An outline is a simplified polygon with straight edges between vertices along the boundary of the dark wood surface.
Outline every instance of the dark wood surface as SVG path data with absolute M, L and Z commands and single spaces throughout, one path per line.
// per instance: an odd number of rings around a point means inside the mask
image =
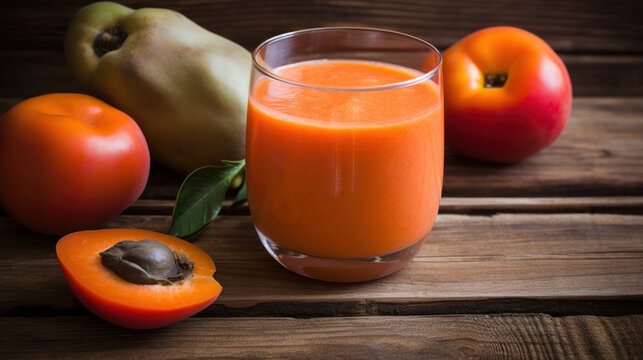
M 295 0 L 263 1 L 216 0 L 212 1 L 125 0 L 120 2 L 133 8 L 148 7 L 165 7 L 181 12 L 205 28 L 239 43 L 250 50 L 269 37 L 285 32 L 306 28 L 325 26 L 361 26 L 390 28 L 424 38 L 442 50 L 469 33 L 484 27 L 503 25 L 521 27 L 542 37 L 563 57 L 570 73 L 575 95 L 586 96 L 643 95 L 643 16 L 643 2 L 630 0 L 604 1 L 569 0 L 564 2 L 553 0 L 514 1 L 508 0 L 481 1 L 419 0 L 394 1 L 386 0 L 323 0 L 303 1 Z M 4 86 L 0 87 L 0 97 L 19 97 L 32 96 L 49 91 L 76 91 L 77 87 L 71 79 L 62 53 L 63 38 L 72 15 L 87 1 L 77 0 L 58 1 L 55 6 L 44 0 L 30 1 L 26 0 L 7 3 L 0 14 L 0 64 L 7 65 L 2 73 Z
M 573 101 L 572 112 L 565 130 L 557 141 L 543 151 L 520 163 L 509 165 L 494 165 L 470 160 L 460 156 L 448 149 L 446 155 L 443 197 L 497 197 L 518 196 L 556 197 L 565 196 L 585 197 L 598 196 L 643 196 L 643 143 L 642 139 L 643 129 L 643 97 L 576 97 Z M 181 181 L 181 177 L 160 166 L 154 166 L 148 185 L 143 195 L 144 199 L 174 199 Z M 18 98 L 0 98 L 0 111 L 4 112 L 21 99 Z
M 31 359 L 70 358 L 132 358 L 132 354 L 146 354 L 153 359 L 206 359 L 219 354 L 226 358 L 263 359 L 267 358 L 322 359 L 581 359 L 639 359 L 643 341 L 643 315 L 613 317 L 579 316 L 552 317 L 540 314 L 506 315 L 470 315 L 334 317 L 303 319 L 281 317 L 261 318 L 193 318 L 172 327 L 149 332 L 138 332 L 120 329 L 90 317 L 30 318 L 17 323 L 9 319 L 0 319 L 0 326 L 12 328 L 11 335 L 0 338 L 0 346 L 16 349 L 15 355 Z M 85 339 L 101 339 L 89 342 Z
M 133 7 L 155 6 L 177 9 L 208 29 L 250 48 L 277 33 L 315 26 L 369 26 L 395 29 L 425 38 L 443 50 L 469 32 L 491 25 L 516 25 L 542 36 L 562 57 L 570 72 L 575 94 L 570 122 L 560 138 L 546 150 L 518 164 L 499 166 L 467 160 L 447 149 L 443 197 L 435 227 L 416 258 L 400 272 L 380 280 L 359 284 L 332 284 L 307 279 L 286 271 L 270 258 L 258 241 L 247 206 L 233 210 L 225 207 L 220 215 L 194 243 L 213 257 L 217 266 L 216 278 L 225 288 L 219 300 L 193 318 L 159 330 L 135 331 L 115 327 L 93 316 L 74 297 L 66 285 L 55 256 L 56 238 L 30 233 L 0 211 L 0 359 L 93 358 L 195 359 L 199 358 L 428 359 L 643 359 L 643 76 L 643 4 L 635 1 L 459 1 L 291 1 L 133 1 L 122 2 Z M 6 4 L 0 14 L 0 107 L 2 114 L 25 97 L 51 92 L 78 91 L 62 56 L 62 39 L 70 17 L 85 1 L 25 1 Z M 182 178 L 155 164 L 143 197 L 104 227 L 133 227 L 165 232 L 169 227 L 173 201 Z
M 212 256 L 218 268 L 215 276 L 225 289 L 215 306 L 203 312 L 217 314 L 230 308 L 257 307 L 272 308 L 287 307 L 288 303 L 327 303 L 332 308 L 341 308 L 342 302 L 366 302 L 371 306 L 396 303 L 402 313 L 407 303 L 417 304 L 450 301 L 516 299 L 602 300 L 635 299 L 643 295 L 643 243 L 640 235 L 643 231 L 643 218 L 639 215 L 571 213 L 567 214 L 499 214 L 491 215 L 440 214 L 429 238 L 410 265 L 397 273 L 381 280 L 361 284 L 339 285 L 310 280 L 290 273 L 280 267 L 267 253 L 258 241 L 250 217 L 246 215 L 226 215 L 218 217 L 194 243 Z M 56 239 L 33 235 L 5 217 L 0 224 L 0 231 L 13 241 L 14 245 L 3 245 L 2 252 L 10 256 L 0 261 L 0 276 L 5 286 L 0 289 L 0 312 L 11 313 L 28 306 L 35 310 L 44 306 L 55 312 L 77 310 L 81 307 L 68 290 L 52 250 Z M 126 228 L 139 227 L 164 233 L 169 228 L 170 218 L 164 215 L 122 215 L 105 226 L 111 228 Z M 302 317 L 308 312 L 322 313 L 312 305 L 298 309 Z M 16 292 L 15 288 L 38 289 L 25 296 L 25 292 Z

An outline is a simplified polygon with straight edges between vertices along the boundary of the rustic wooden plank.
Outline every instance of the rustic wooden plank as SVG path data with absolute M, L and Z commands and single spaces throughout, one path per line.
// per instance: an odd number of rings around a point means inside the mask
M 248 308 L 266 303 L 300 303 L 299 314 L 319 311 L 306 308 L 306 303 L 380 303 L 404 305 L 469 300 L 506 299 L 557 299 L 580 300 L 643 299 L 643 217 L 634 215 L 590 214 L 500 214 L 491 216 L 439 215 L 435 227 L 413 262 L 399 272 L 381 280 L 359 284 L 331 284 L 312 280 L 290 273 L 272 260 L 260 244 L 249 216 L 219 216 L 194 243 L 213 257 L 217 265 L 216 277 L 225 289 L 215 306 L 205 311 L 215 313 L 225 312 L 225 308 Z M 55 237 L 38 236 L 24 230 L 8 218 L 0 218 L 0 280 L 4 285 L 0 290 L 0 313 L 10 313 L 16 309 L 43 306 L 56 310 L 77 309 L 79 305 L 68 290 L 58 266 L 54 253 Z M 132 227 L 167 232 L 170 220 L 168 216 L 124 216 L 109 223 L 107 227 Z M 331 306 L 328 312 L 337 310 Z
M 643 101 L 639 98 L 575 98 L 571 115 L 566 128 L 558 139 L 546 149 L 522 162 L 511 165 L 493 165 L 466 159 L 448 150 L 445 159 L 445 172 L 443 196 L 456 197 L 481 196 L 596 196 L 643 195 Z
M 182 175 L 178 174 L 159 164 L 152 160 L 149 178 L 145 188 L 141 196 L 142 199 L 154 199 L 175 200 L 177 196 L 179 188 L 185 177 Z
M 504 196 L 517 197 L 536 196 L 547 197 L 570 196 L 643 196 L 643 98 L 600 98 L 576 97 L 568 125 L 559 139 L 543 151 L 520 163 L 511 165 L 494 165 L 466 159 L 447 149 L 445 160 L 444 197 L 489 197 Z M 182 177 L 156 164 L 142 198 L 175 199 Z M 19 98 L 0 98 L 0 107 L 8 108 L 11 104 L 15 104 Z
M 51 92 L 76 92 L 80 91 L 65 62 L 62 48 L 55 50 L 44 50 L 4 51 L 0 53 L 0 67 L 12 69 L 2 74 L 3 81 L 0 87 L 0 97 L 25 98 Z M 643 76 L 643 56 L 587 55 L 562 55 L 563 60 L 566 64 L 572 81 L 574 96 L 643 96 L 643 84 L 640 80 Z M 7 107 L 0 103 L 0 111 L 4 112 Z
M 293 0 L 271 1 L 252 0 L 241 2 L 230 0 L 181 2 L 167 1 L 122 0 L 121 3 L 137 8 L 150 6 L 170 8 L 181 12 L 207 29 L 229 38 L 251 49 L 268 37 L 297 29 L 326 26 L 363 26 L 389 28 L 422 37 L 443 48 L 469 33 L 486 26 L 509 25 L 522 27 L 541 36 L 557 50 L 563 52 L 606 53 L 641 53 L 643 42 L 641 36 L 643 7 L 640 3 L 630 1 L 590 2 L 579 0 L 560 2 L 553 0 L 540 0 L 517 2 L 509 0 L 497 0 L 492 2 L 435 0 L 430 1 L 414 0 L 401 1 L 375 0 L 302 1 Z M 41 0 L 25 2 L 10 2 L 0 16 L 0 48 L 9 50 L 22 49 L 59 49 L 71 16 L 86 2 L 78 0 L 71 0 L 53 3 Z
M 561 136 L 549 147 L 525 161 L 511 165 L 493 165 L 463 158 L 447 148 L 445 160 L 444 197 L 509 197 L 539 196 L 543 197 L 572 196 L 643 196 L 643 98 L 582 98 L 574 98 L 573 108 L 567 127 Z M 158 165 L 153 170 L 149 185 L 143 197 L 174 199 L 181 179 Z
M 33 318 L 0 318 L 0 345 L 4 356 L 12 358 L 47 359 L 69 358 L 78 359 L 107 359 L 140 358 L 167 359 L 227 358 L 384 359 L 402 358 L 417 359 L 475 359 L 638 359 L 643 345 L 643 315 L 611 317 L 582 316 L 556 317 L 535 314 L 531 315 L 467 315 L 433 316 L 341 317 L 305 319 L 281 318 L 192 318 L 163 329 L 147 331 L 135 331 L 118 328 L 93 317 Z
M 562 58 L 568 70 L 572 84 L 574 96 L 643 96 L 643 56 L 637 56 L 582 55 L 561 55 Z
M 11 98 L 2 102 L 2 113 L 6 112 L 9 108 L 22 99 L 48 93 L 65 92 L 82 92 L 72 75 L 65 60 L 61 41 L 60 48 L 55 51 L 4 51 L 0 52 L 0 65 L 4 70 L 1 76 L 2 82 L 0 89 L 0 96 Z

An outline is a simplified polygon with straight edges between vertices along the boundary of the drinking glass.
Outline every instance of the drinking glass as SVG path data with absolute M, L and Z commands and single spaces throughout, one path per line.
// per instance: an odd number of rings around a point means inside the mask
M 441 55 L 435 47 L 422 39 L 394 31 L 368 28 L 315 28 L 279 35 L 260 44 L 254 52 L 248 110 L 246 155 L 247 193 L 252 218 L 261 242 L 274 259 L 288 269 L 307 277 L 333 282 L 353 282 L 371 280 L 388 275 L 400 269 L 413 258 L 430 231 L 438 210 L 442 190 L 444 145 L 443 94 L 441 80 Z

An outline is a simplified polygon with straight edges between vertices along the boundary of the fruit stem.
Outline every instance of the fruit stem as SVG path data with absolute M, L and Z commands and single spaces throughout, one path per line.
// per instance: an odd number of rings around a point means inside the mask
M 103 31 L 96 35 L 93 42 L 93 49 L 96 55 L 100 57 L 109 52 L 117 49 L 121 47 L 127 37 L 127 33 L 125 33 L 119 26 L 114 26 Z
M 504 86 L 507 80 L 508 76 L 507 74 L 485 74 L 484 81 L 484 87 L 487 88 L 500 88 Z

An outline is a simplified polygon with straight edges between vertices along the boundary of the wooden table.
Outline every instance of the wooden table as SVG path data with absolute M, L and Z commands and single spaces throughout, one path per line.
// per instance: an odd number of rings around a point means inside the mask
M 306 279 L 281 268 L 263 249 L 251 224 L 248 208 L 225 210 L 194 243 L 214 257 L 223 293 L 213 305 L 192 318 L 160 330 L 136 331 L 117 328 L 91 315 L 72 295 L 57 264 L 54 248 L 57 238 L 34 234 L 20 227 L 3 212 L 0 217 L 0 358 L 189 358 L 307 358 L 380 359 L 575 358 L 643 359 L 643 46 L 642 5 L 627 1 L 587 2 L 583 0 L 518 2 L 388 1 L 219 1 L 168 2 L 126 1 L 133 7 L 152 5 L 177 9 L 209 29 L 251 48 L 270 35 L 301 28 L 334 25 L 359 25 L 392 28 L 426 38 L 442 49 L 473 30 L 496 24 L 517 25 L 540 35 L 561 54 L 571 73 L 575 95 L 571 117 L 563 135 L 548 149 L 519 164 L 502 166 L 469 161 L 447 150 L 443 199 L 434 229 L 415 260 L 400 272 L 380 280 L 359 284 L 332 284 Z M 1 112 L 24 98 L 48 92 L 77 91 L 62 57 L 62 40 L 69 17 L 78 9 L 80 1 L 26 2 L 6 6 L 0 16 Z M 104 227 L 133 227 L 167 232 L 174 198 L 181 178 L 156 165 L 142 199 Z

